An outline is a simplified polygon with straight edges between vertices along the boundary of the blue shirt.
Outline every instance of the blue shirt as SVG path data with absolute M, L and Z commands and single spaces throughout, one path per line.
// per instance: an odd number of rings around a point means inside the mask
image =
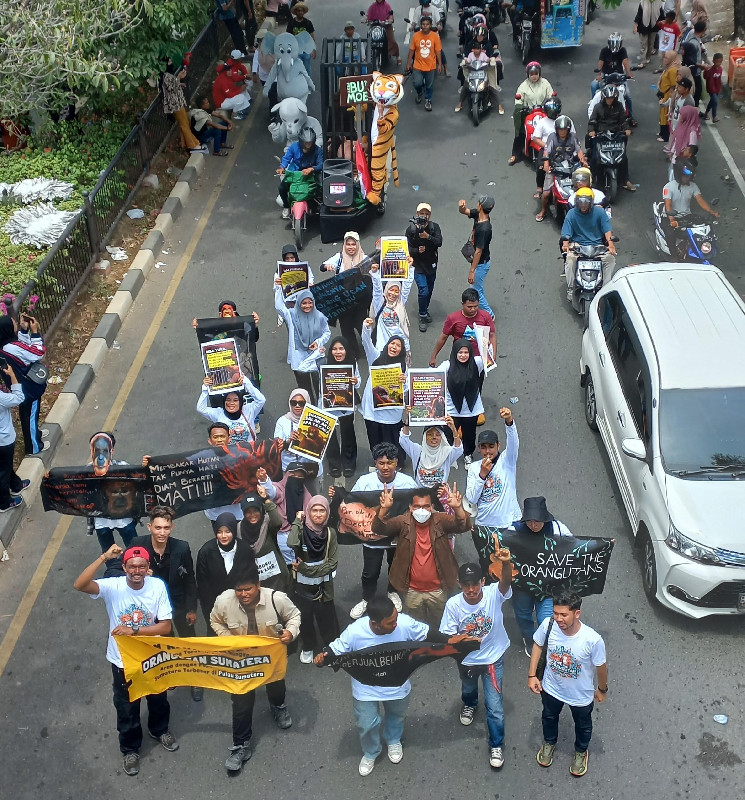
M 568 213 L 562 226 L 561 237 L 582 245 L 595 245 L 605 243 L 605 234 L 611 231 L 611 225 L 604 208 L 597 206 L 592 206 L 588 213 L 583 213 L 577 208 L 572 208 Z
M 321 172 L 323 165 L 323 156 L 322 149 L 315 144 L 313 148 L 309 153 L 304 153 L 301 148 L 300 142 L 294 142 L 288 148 L 281 160 L 281 166 L 289 171 L 299 171 L 312 166 L 316 173 Z

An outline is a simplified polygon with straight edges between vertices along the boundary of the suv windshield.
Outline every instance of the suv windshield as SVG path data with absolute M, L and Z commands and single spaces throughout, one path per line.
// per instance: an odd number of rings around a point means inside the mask
M 661 391 L 659 415 L 660 429 L 660 448 L 664 469 L 669 473 L 682 477 L 709 477 L 718 475 L 724 478 L 745 477 L 745 387 L 712 389 L 675 389 Z

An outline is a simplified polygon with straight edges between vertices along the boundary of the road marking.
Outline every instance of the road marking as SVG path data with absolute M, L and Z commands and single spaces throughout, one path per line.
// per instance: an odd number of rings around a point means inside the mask
M 215 182 L 213 190 L 196 227 L 142 343 L 103 426 L 104 431 L 114 429 L 167 312 L 172 302 L 202 234 L 210 218 L 238 154 L 255 120 L 261 101 L 260 95 L 245 126 L 239 133 L 235 149 L 231 151 L 220 176 Z M 3 674 L 72 522 L 72 516 L 62 516 L 26 589 L 0 646 L 0 677 Z
M 709 122 L 707 126 L 732 174 L 732 176 L 737 184 L 744 198 L 745 196 L 745 181 L 729 150 L 721 136 L 713 123 Z

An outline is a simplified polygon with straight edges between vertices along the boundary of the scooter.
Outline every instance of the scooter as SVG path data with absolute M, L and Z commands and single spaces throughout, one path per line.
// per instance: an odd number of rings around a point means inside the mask
M 550 203 L 554 205 L 558 224 L 562 225 L 567 214 L 570 208 L 569 203 L 569 198 L 573 190 L 572 176 L 579 163 L 571 164 L 565 160 L 560 164 L 552 166 L 553 181 L 552 186 Z
M 676 240 L 677 252 L 671 253 L 665 233 L 664 225 L 667 218 L 664 201 L 653 202 L 653 214 L 655 226 L 654 237 L 656 250 L 677 261 L 700 263 L 706 265 L 712 265 L 711 259 L 717 254 L 717 238 L 712 226 L 717 224 L 717 220 L 708 220 L 698 214 L 674 215 L 678 223 Z
M 608 131 L 597 134 L 593 141 L 598 157 L 593 161 L 597 166 L 592 169 L 596 175 L 597 185 L 605 194 L 609 203 L 613 203 L 617 195 L 618 183 L 618 168 L 625 156 L 627 141 L 626 131 L 621 131 L 614 133 Z
M 627 90 L 626 83 L 629 80 L 635 80 L 624 73 L 605 73 L 600 79 L 600 87 L 595 93 L 588 104 L 588 119 L 589 119 L 595 106 L 602 101 L 602 90 L 605 86 L 614 85 L 617 87 L 619 95 L 619 102 L 622 103 L 626 111 L 626 116 L 628 117 Z M 600 71 L 595 69 L 596 74 Z
M 487 112 L 489 95 L 488 88 L 487 64 L 480 62 L 475 62 L 470 66 L 466 64 L 462 67 L 469 92 L 469 112 L 473 122 L 474 126 L 478 127 L 481 117 Z
M 571 242 L 568 249 L 578 256 L 570 299 L 575 312 L 583 317 L 585 330 L 589 324 L 589 310 L 592 301 L 603 285 L 602 256 L 608 254 L 608 248 L 604 245 L 581 245 Z M 566 261 L 566 253 L 563 257 Z
M 535 143 L 532 137 L 534 130 L 539 119 L 547 116 L 541 105 L 538 105 L 527 111 L 524 117 L 525 144 L 524 145 L 523 154 L 529 164 L 534 164 L 541 156 L 543 148 Z M 516 100 L 520 100 L 522 96 L 518 94 L 515 95 Z
M 517 26 L 519 33 L 518 38 L 513 38 L 513 42 L 516 49 L 520 54 L 523 65 L 527 65 L 529 61 L 529 56 L 533 37 L 536 31 L 540 31 L 540 25 L 537 19 L 537 15 L 532 15 L 517 11 L 518 15 Z
M 491 30 L 506 20 L 506 9 L 504 8 L 502 0 L 487 0 L 486 10 L 487 24 Z
M 379 71 L 383 71 L 387 60 L 387 43 L 386 28 L 391 24 L 387 21 L 373 21 L 367 20 L 365 11 L 360 11 L 360 14 L 363 19 L 363 24 L 368 26 L 371 53 L 370 54 L 373 70 Z

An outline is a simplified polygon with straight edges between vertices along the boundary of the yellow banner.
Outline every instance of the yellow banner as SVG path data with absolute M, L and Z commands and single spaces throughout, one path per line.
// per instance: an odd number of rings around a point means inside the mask
M 284 678 L 287 664 L 287 647 L 276 638 L 255 636 L 206 637 L 183 638 L 165 637 L 116 636 L 124 667 L 125 676 L 129 685 L 129 697 L 131 702 L 146 695 L 160 693 L 172 687 L 192 686 L 219 690 L 233 694 L 246 693 L 264 684 Z

